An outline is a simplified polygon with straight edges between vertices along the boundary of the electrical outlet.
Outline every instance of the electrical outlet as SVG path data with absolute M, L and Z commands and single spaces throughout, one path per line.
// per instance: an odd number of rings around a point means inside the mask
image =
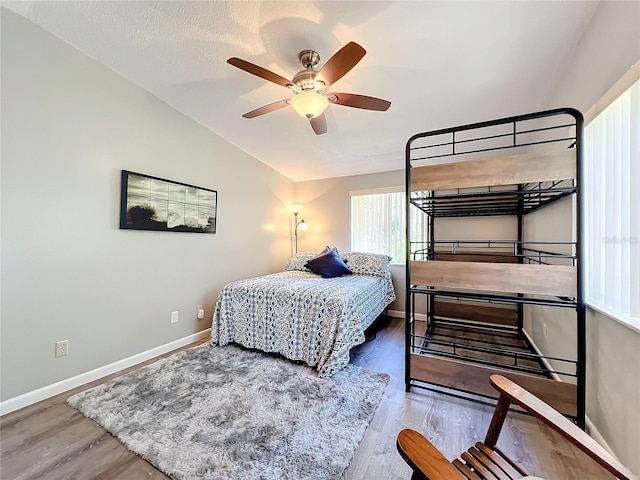
M 203 305 L 198 305 L 196 308 L 197 314 L 197 318 L 199 319 L 203 319 L 205 315 L 205 311 Z
M 68 340 L 64 340 L 55 343 L 55 357 L 59 357 L 64 356 L 68 354 Z
M 177 311 L 173 311 L 175 312 L 171 312 L 171 318 L 170 323 L 173 324 L 178 323 L 179 319 L 179 312 Z

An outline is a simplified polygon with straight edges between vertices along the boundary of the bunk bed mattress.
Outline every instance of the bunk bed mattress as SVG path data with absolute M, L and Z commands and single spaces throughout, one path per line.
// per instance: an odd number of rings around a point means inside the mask
M 311 273 L 299 271 L 287 271 L 264 276 L 236 281 L 229 284 L 220 292 L 214 314 L 211 335 L 211 345 L 223 346 L 233 342 L 249 348 L 278 353 L 292 360 L 300 360 L 317 369 L 320 377 L 328 377 L 345 367 L 349 361 L 349 349 L 365 341 L 364 331 L 395 298 L 391 276 L 351 275 L 334 278 L 323 278 Z

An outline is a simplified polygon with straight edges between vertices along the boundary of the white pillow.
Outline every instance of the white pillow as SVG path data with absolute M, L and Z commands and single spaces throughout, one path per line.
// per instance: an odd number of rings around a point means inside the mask
M 362 252 L 349 252 L 341 254 L 341 257 L 346 261 L 348 266 L 354 274 L 379 276 L 381 277 L 385 277 L 389 271 L 388 267 L 392 258 L 388 255 Z
M 308 261 L 320 255 L 328 252 L 330 249 L 328 246 L 320 252 L 300 252 L 293 255 L 284 268 L 285 271 L 299 271 L 310 272 L 312 271 L 305 266 Z

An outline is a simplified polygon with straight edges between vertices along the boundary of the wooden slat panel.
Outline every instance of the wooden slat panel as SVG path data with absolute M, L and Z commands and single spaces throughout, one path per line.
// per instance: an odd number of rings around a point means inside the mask
M 450 318 L 502 325 L 515 326 L 518 318 L 516 309 L 496 307 L 484 304 L 464 304 L 451 302 L 435 301 L 435 315 Z
M 479 460 L 475 458 L 467 452 L 463 452 L 461 455 L 461 459 L 473 470 L 478 473 L 481 477 L 487 480 L 498 480 Z
M 411 191 L 421 191 L 507 185 L 544 181 L 574 179 L 576 175 L 576 166 L 575 149 L 564 149 L 546 153 L 534 153 L 501 157 L 488 159 L 417 167 L 411 168 Z
M 486 455 L 477 448 L 475 447 L 470 447 L 467 452 L 479 461 L 499 480 L 512 480 L 515 478 L 520 479 L 522 476 L 516 473 L 516 475 L 510 475 L 503 470 L 497 463 L 492 460 L 492 457 Z
M 508 463 L 510 464 L 512 468 L 521 473 L 522 476 L 527 476 L 528 474 L 517 464 L 506 455 L 505 454 L 499 447 L 495 447 L 494 452 Z M 556 444 L 555 447 L 558 448 L 558 444 Z M 547 440 L 548 442 L 548 438 L 547 436 Z M 480 442 L 477 443 L 480 444 Z
M 518 468 L 516 469 L 511 462 L 507 460 L 498 452 L 494 450 L 479 442 L 478 441 L 475 445 L 478 450 L 485 454 L 491 461 L 497 465 L 505 472 L 513 478 L 518 478 L 526 475 L 522 469 Z
M 572 384 L 505 370 L 499 368 L 472 364 L 456 360 L 439 358 L 427 355 L 411 354 L 410 360 L 411 366 L 411 378 L 437 385 L 495 398 L 499 396 L 488 380 L 492 374 L 500 374 L 510 379 L 532 393 L 563 414 L 576 417 L 577 387 Z
M 482 480 L 479 475 L 472 471 L 468 466 L 458 459 L 454 459 L 452 463 L 468 480 Z
M 577 293 L 577 276 L 575 267 L 559 265 L 499 264 L 480 262 L 413 261 L 411 265 L 411 283 L 419 285 L 513 293 L 575 297 Z
M 469 253 L 458 253 L 454 254 L 450 253 L 435 253 L 435 260 L 446 261 L 478 262 L 497 263 L 518 263 L 518 259 L 515 255 L 506 254 L 502 255 L 498 254 L 486 255 L 486 251 L 484 255 L 475 255 L 471 252 Z

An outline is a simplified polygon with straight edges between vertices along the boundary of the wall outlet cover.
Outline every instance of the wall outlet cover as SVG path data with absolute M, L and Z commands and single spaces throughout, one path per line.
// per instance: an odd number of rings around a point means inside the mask
M 60 341 L 56 342 L 55 347 L 55 357 L 59 357 L 64 356 L 68 354 L 68 340 L 62 340 L 64 341 Z

